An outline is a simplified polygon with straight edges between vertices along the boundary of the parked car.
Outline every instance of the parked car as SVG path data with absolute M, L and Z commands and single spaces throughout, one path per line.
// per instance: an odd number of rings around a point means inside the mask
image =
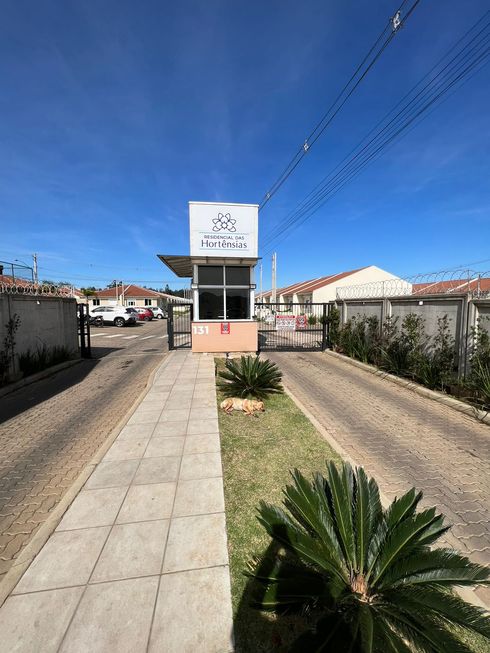
M 102 316 L 103 321 L 115 325 L 113 326 L 121 327 L 135 324 L 137 320 L 136 314 L 122 306 L 113 305 L 115 306 L 100 306 L 90 310 L 89 314 L 92 317 Z
M 152 311 L 149 307 L 134 307 L 137 312 L 139 316 L 139 320 L 144 321 L 150 321 L 153 319 L 154 315 Z
M 159 307 L 151 307 L 151 309 L 156 319 L 161 319 L 168 318 L 168 315 L 166 311 Z

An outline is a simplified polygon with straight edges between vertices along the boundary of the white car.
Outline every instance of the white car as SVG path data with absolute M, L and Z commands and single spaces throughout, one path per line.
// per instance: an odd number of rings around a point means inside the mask
M 155 318 L 158 319 L 163 319 L 168 317 L 166 312 L 162 310 L 163 309 L 159 307 L 155 307 L 151 306 L 152 307 L 149 307 L 153 313 Z
M 113 305 L 115 306 L 99 306 L 89 311 L 90 316 L 94 317 L 101 316 L 104 322 L 107 322 L 119 327 L 136 324 L 137 320 L 136 314 L 130 310 L 122 306 Z

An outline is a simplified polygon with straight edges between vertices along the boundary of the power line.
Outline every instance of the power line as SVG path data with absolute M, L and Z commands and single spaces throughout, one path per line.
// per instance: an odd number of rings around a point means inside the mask
M 403 18 L 401 14 L 403 8 L 408 0 L 404 0 L 395 14 L 390 20 L 385 27 L 333 102 L 296 152 L 290 161 L 266 193 L 259 207 L 261 210 L 293 172 L 311 148 L 322 135 L 369 72 L 393 39 L 395 35 L 408 19 L 421 0 L 415 0 Z M 385 41 L 381 42 L 386 35 Z
M 486 17 L 490 13 L 488 10 L 444 56 L 360 142 L 306 197 L 288 216 L 267 235 L 265 245 L 269 245 L 280 235 L 282 241 L 295 226 L 299 226 L 354 177 L 400 135 L 457 83 L 468 76 L 476 67 L 486 65 L 490 51 L 487 47 L 489 22 L 467 43 L 450 60 L 417 94 L 412 97 L 396 115 L 387 122 L 381 130 L 362 147 L 361 146 L 376 128 L 387 120 L 404 100 L 409 97 L 420 85 L 455 49 Z M 346 164 L 341 164 L 357 149 L 356 154 L 350 158 Z

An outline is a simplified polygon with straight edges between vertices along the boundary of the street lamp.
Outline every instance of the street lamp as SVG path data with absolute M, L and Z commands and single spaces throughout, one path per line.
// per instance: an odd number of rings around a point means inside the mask
M 26 262 L 19 259 L 14 259 L 14 262 L 18 262 L 31 271 L 31 279 L 33 283 L 34 281 L 34 276 L 33 267 L 27 264 Z M 14 282 L 15 280 L 14 267 L 12 264 L 12 275 Z

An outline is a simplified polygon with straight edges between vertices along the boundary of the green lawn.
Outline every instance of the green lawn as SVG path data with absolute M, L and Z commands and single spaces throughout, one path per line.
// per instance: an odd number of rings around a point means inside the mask
M 268 651 L 286 651 L 285 644 L 300 625 L 297 619 L 277 620 L 270 616 L 265 616 L 249 607 L 250 590 L 243 572 L 251 558 L 264 552 L 271 540 L 256 519 L 256 509 L 261 498 L 277 504 L 282 501 L 282 489 L 289 481 L 289 470 L 296 467 L 306 473 L 325 470 L 325 460 L 341 460 L 287 395 L 276 395 L 266 401 L 266 411 L 255 418 L 235 411 L 230 417 L 219 410 L 219 416 L 224 474 L 224 483 L 233 604 L 235 616 L 236 653 L 258 653 Z M 222 359 L 217 359 L 218 367 L 224 367 Z

